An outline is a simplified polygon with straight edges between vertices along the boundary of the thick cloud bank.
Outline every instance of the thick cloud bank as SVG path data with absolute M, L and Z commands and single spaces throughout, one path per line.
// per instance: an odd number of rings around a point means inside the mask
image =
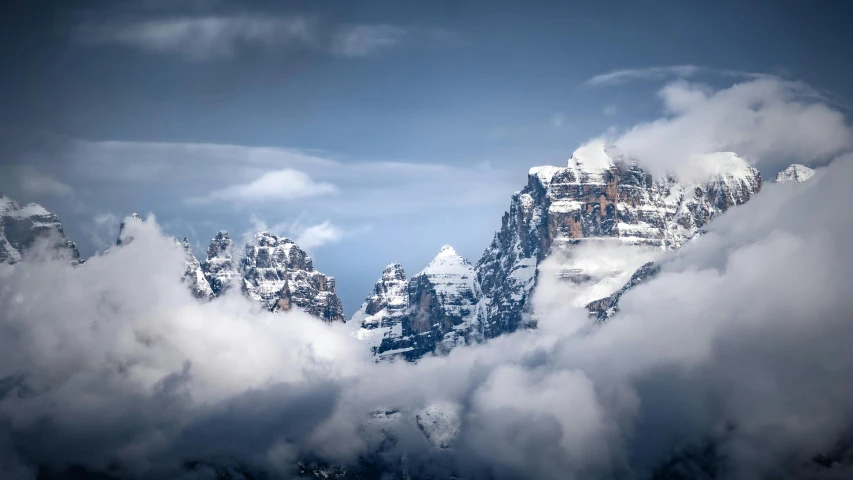
M 654 121 L 636 125 L 612 141 L 641 161 L 642 165 L 657 174 L 675 172 L 686 178 L 701 173 L 701 165 L 684 160 L 699 155 L 722 151 L 736 152 L 758 166 L 778 170 L 796 162 L 821 165 L 842 152 L 849 152 L 853 144 L 853 131 L 842 113 L 830 105 L 816 92 L 807 85 L 770 76 L 764 76 L 715 91 L 706 85 L 679 80 L 667 84 L 658 93 L 665 110 L 665 116 Z
M 845 447 L 853 437 L 853 353 L 849 347 L 853 332 L 853 257 L 848 249 L 853 235 L 853 158 L 839 158 L 805 184 L 768 185 L 755 199 L 717 219 L 706 234 L 661 261 L 661 274 L 623 296 L 620 313 L 599 328 L 577 328 L 587 317 L 568 292 L 563 303 L 553 294 L 537 309 L 540 329 L 519 332 L 416 364 L 370 364 L 363 346 L 347 335 L 347 326 L 333 327 L 299 313 L 269 314 L 236 293 L 206 304 L 197 303 L 179 282 L 183 259 L 151 218 L 134 229 L 134 243 L 76 267 L 51 262 L 3 267 L 0 272 L 0 465 L 4 478 L 29 479 L 74 468 L 126 478 L 213 478 L 218 467 L 266 473 L 266 478 L 290 478 L 304 465 L 340 465 L 366 475 L 383 470 L 416 478 L 645 478 L 687 471 L 687 478 L 849 478 Z M 542 285 L 556 290 L 550 275 L 541 276 Z M 424 418 L 437 419 L 426 428 L 419 421 Z

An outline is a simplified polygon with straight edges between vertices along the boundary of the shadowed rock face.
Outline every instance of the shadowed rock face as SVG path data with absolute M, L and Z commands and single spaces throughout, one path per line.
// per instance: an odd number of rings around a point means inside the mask
M 242 279 L 242 290 L 250 297 L 260 302 L 273 311 L 288 311 L 292 308 L 296 307 L 327 322 L 343 321 L 344 317 L 340 299 L 336 295 L 334 278 L 323 274 L 314 269 L 311 257 L 291 240 L 280 236 L 263 232 L 255 235 L 254 242 L 246 245 L 244 255 L 240 263 L 239 275 Z
M 78 250 L 75 243 L 67 239 L 58 217 L 37 204 L 33 203 L 22 206 L 17 202 L 7 197 L 0 191 L 0 263 L 14 264 L 23 260 L 29 250 L 39 241 L 44 241 L 48 243 L 46 252 L 54 258 L 66 259 L 75 264 L 81 263 Z
M 762 182 L 759 172 L 733 153 L 725 152 L 707 155 L 702 160 L 714 173 L 701 183 L 684 183 L 671 176 L 655 179 L 616 149 L 600 144 L 591 144 L 576 151 L 566 167 L 536 167 L 530 170 L 526 187 L 513 195 L 509 211 L 503 216 L 501 228 L 475 267 L 483 294 L 489 301 L 483 332 L 487 339 L 532 324 L 529 301 L 536 282 L 539 262 L 555 251 L 571 252 L 572 247 L 588 239 L 611 239 L 621 244 L 668 250 L 679 248 L 713 218 L 734 206 L 744 203 L 760 190 Z M 589 278 L 581 271 L 567 273 L 566 278 L 577 283 Z

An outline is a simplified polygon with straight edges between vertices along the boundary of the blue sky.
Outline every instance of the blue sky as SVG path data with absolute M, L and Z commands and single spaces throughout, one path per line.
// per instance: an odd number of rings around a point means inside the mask
M 412 276 L 447 242 L 474 263 L 488 244 L 513 193 L 524 185 L 529 167 L 544 164 L 562 165 L 578 145 L 603 133 L 618 137 L 636 124 L 685 115 L 661 88 L 676 81 L 675 93 L 702 93 L 703 97 L 772 74 L 771 83 L 754 83 L 757 91 L 788 107 L 792 96 L 807 97 L 846 117 L 853 102 L 853 39 L 849 27 L 851 4 L 842 2 L 630 2 L 250 2 L 149 0 L 134 2 L 29 2 L 26 6 L 4 7 L 0 83 L 0 188 L 21 201 L 38 201 L 61 216 L 67 232 L 86 256 L 103 247 L 124 214 L 153 212 L 169 234 L 190 236 L 200 254 L 215 231 L 226 228 L 237 238 L 262 227 L 303 240 L 322 272 L 336 276 L 347 314 L 356 310 L 387 262 L 401 262 Z M 817 111 L 818 124 L 805 115 L 801 125 L 820 125 L 793 159 L 820 163 L 847 145 L 847 122 Z M 756 150 L 755 159 L 766 177 L 784 166 L 778 151 Z M 775 87 L 789 81 L 803 82 L 801 87 Z M 738 111 L 721 97 L 719 104 Z

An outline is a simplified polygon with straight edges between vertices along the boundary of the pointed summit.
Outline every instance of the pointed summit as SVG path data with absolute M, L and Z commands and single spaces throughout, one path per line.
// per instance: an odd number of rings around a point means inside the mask
M 402 306 L 403 302 L 408 303 L 405 309 L 391 308 L 392 301 L 371 318 L 365 315 L 376 309 L 371 308 L 370 297 L 361 316 L 363 324 L 379 322 L 379 326 L 387 326 L 388 330 L 384 332 L 379 345 L 374 351 L 379 358 L 392 358 L 398 355 L 412 361 L 432 352 L 445 353 L 458 346 L 477 341 L 482 337 L 481 330 L 484 309 L 481 303 L 483 299 L 480 286 L 473 266 L 463 258 L 449 245 L 445 245 L 425 269 L 405 283 L 402 279 L 394 282 L 394 300 Z M 379 338 L 374 333 L 371 338 Z
M 428 265 L 419 275 L 440 276 L 445 276 L 452 275 L 466 277 L 470 275 L 473 276 L 473 268 L 471 264 L 457 253 L 453 247 L 449 245 L 444 245 L 439 252 Z

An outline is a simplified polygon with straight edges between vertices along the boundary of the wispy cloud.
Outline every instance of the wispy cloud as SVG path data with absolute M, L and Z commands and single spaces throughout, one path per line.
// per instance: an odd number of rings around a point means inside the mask
M 620 69 L 597 75 L 590 78 L 584 84 L 588 86 L 604 86 L 617 85 L 639 80 L 660 80 L 674 77 L 681 78 L 693 77 L 699 74 L 712 74 L 750 78 L 756 78 L 764 75 L 755 73 L 732 70 L 724 70 L 686 64 L 686 65 L 654 66 L 638 68 Z
M 255 233 L 260 232 L 267 232 L 288 237 L 302 248 L 310 252 L 321 246 L 338 242 L 347 237 L 365 232 L 370 229 L 365 225 L 354 229 L 346 229 L 328 220 L 318 223 L 308 223 L 301 218 L 294 221 L 278 223 L 271 225 L 266 222 L 256 215 L 250 216 L 251 228 L 243 234 L 243 243 L 250 243 Z
M 252 14 L 230 15 L 210 15 L 146 17 L 85 23 L 77 26 L 73 37 L 81 43 L 94 46 L 115 45 L 134 48 L 151 53 L 174 55 L 194 61 L 222 60 L 237 56 L 242 49 L 254 49 L 272 52 L 289 51 L 306 51 L 341 57 L 365 57 L 400 46 L 405 38 L 410 37 L 437 44 L 444 44 L 448 34 L 440 35 L 434 30 L 410 29 L 402 26 L 381 24 L 337 24 L 306 15 L 281 16 Z
M 60 174 L 73 185 L 88 188 L 121 187 L 125 193 L 150 191 L 156 185 L 159 200 L 165 204 L 173 202 L 204 206 L 226 205 L 233 209 L 244 209 L 253 206 L 270 207 L 277 203 L 252 200 L 288 198 L 288 209 L 322 209 L 351 217 L 376 217 L 452 205 L 457 208 L 478 205 L 503 205 L 506 195 L 515 189 L 515 180 L 508 170 L 418 162 L 338 160 L 327 152 L 297 150 L 269 147 L 218 144 L 106 141 L 75 141 L 64 152 Z M 304 176 L 297 174 L 273 174 L 287 170 L 301 172 Z
M 378 51 L 394 47 L 400 44 L 407 31 L 401 27 L 386 25 L 358 25 L 343 28 L 339 31 L 331 45 L 331 52 L 337 55 L 351 57 L 366 56 Z
M 283 169 L 265 173 L 258 178 L 248 183 L 242 184 L 233 184 L 221 189 L 214 190 L 204 196 L 189 198 L 186 203 L 192 205 L 201 205 L 224 202 L 252 202 L 276 200 L 287 200 L 335 193 L 339 190 L 335 185 L 325 182 L 316 182 L 310 176 L 303 172 L 291 169 Z
M 70 186 L 56 179 L 37 170 L 31 166 L 22 166 L 14 172 L 21 188 L 29 194 L 36 196 L 41 196 L 45 195 L 49 196 L 66 197 L 73 195 L 74 191 Z
M 96 24 L 85 24 L 78 27 L 75 33 L 78 40 L 93 45 L 113 44 L 137 48 L 154 53 L 179 55 L 192 60 L 206 60 L 232 57 L 240 47 L 255 47 L 267 49 L 279 49 L 297 46 L 310 47 L 315 41 L 316 27 L 308 18 L 297 16 L 287 17 L 233 16 L 198 16 L 149 19 L 128 21 L 114 21 Z

